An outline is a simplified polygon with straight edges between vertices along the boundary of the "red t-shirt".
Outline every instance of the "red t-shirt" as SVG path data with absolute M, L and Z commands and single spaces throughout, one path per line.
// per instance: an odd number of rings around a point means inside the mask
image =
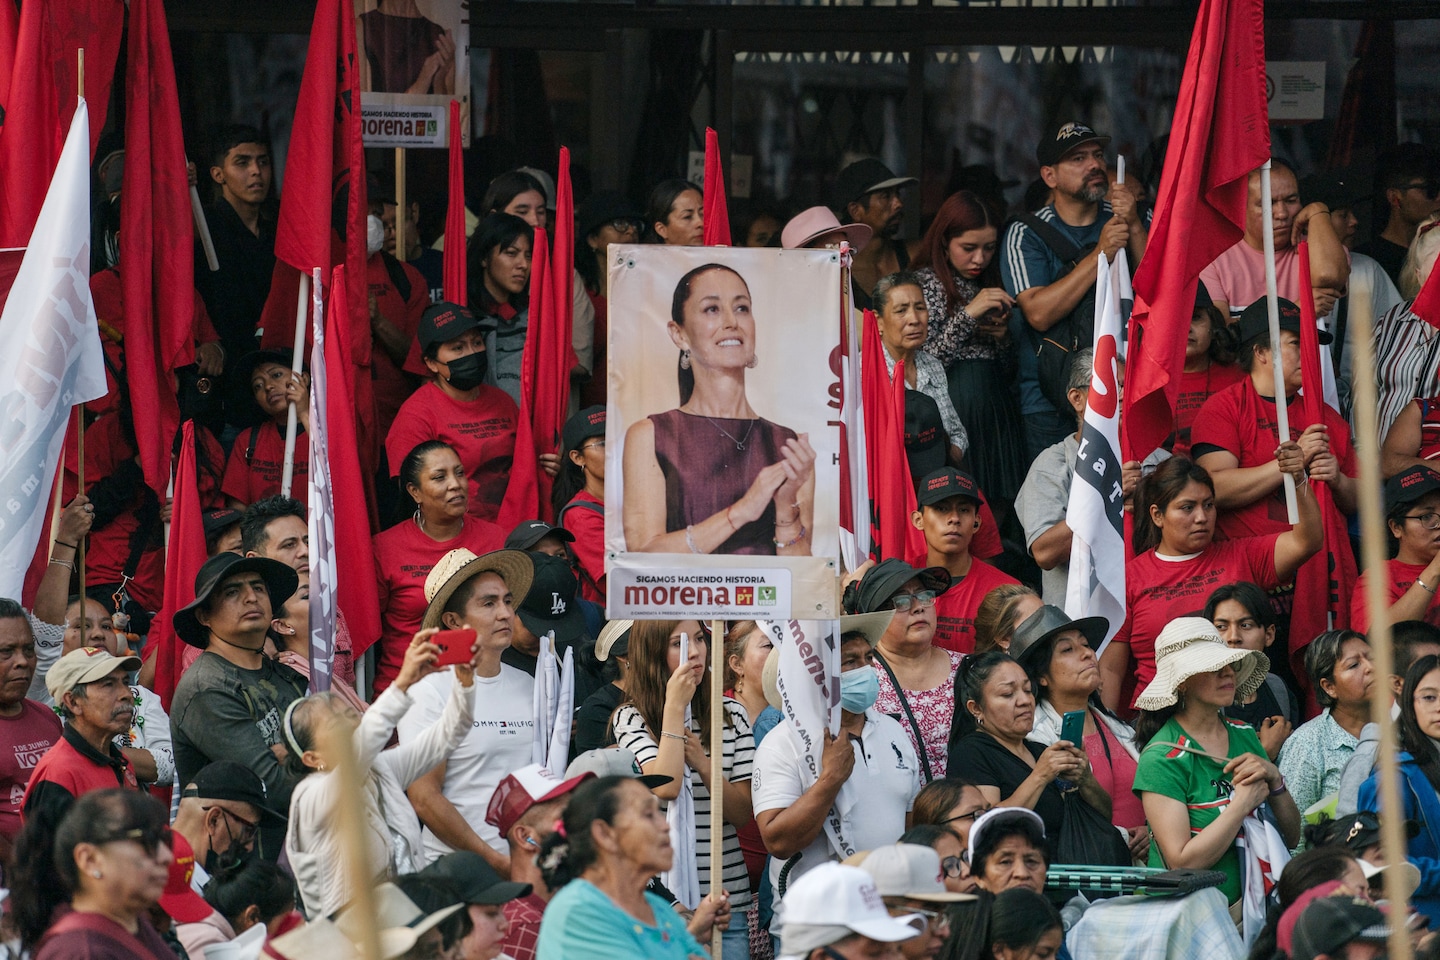
M 42 756 L 32 772 L 21 805 L 23 810 L 25 801 L 41 782 L 54 783 L 76 798 L 95 790 L 123 787 L 138 791 L 139 787 L 132 764 L 125 759 L 122 775 L 117 766 L 96 762 L 79 751 L 66 740 L 62 732 L 49 751 Z
M 285 438 L 282 428 L 270 421 L 240 432 L 231 450 L 221 487 L 223 494 L 248 506 L 265 497 L 280 494 L 283 471 Z M 291 496 L 307 489 L 309 439 L 297 424 Z M 249 450 L 253 436 L 255 441 L 253 453 Z
M 12 840 L 21 828 L 21 806 L 30 777 L 38 762 L 61 738 L 62 730 L 61 723 L 53 711 L 42 704 L 27 699 L 22 701 L 20 714 L 13 717 L 0 716 L 0 736 L 6 745 L 0 751 L 0 807 L 0 834 Z
M 582 575 L 580 579 L 582 599 L 604 604 L 605 564 L 603 500 L 596 498 L 582 488 L 562 511 L 562 526 L 576 537 L 570 546 L 579 562 Z M 584 504 L 599 506 L 598 510 Z
M 1098 716 L 1095 720 L 1097 732 L 1083 736 L 1083 746 L 1095 777 L 1102 787 L 1112 797 L 1112 824 L 1128 829 L 1145 825 L 1146 819 L 1141 800 L 1132 790 L 1138 763 Z
M 1126 566 L 1126 605 L 1129 615 L 1114 639 L 1129 646 L 1135 661 L 1137 698 L 1155 676 L 1154 642 L 1159 633 L 1174 618 L 1198 614 L 1210 593 L 1220 586 L 1243 581 L 1252 582 L 1267 590 L 1281 586 L 1275 569 L 1274 550 L 1279 534 L 1267 536 L 1214 542 L 1202 552 L 1185 559 L 1161 557 L 1152 549 L 1130 559 Z
M 1386 566 L 1388 577 L 1387 603 L 1392 605 L 1406 593 L 1428 564 L 1408 564 L 1396 559 L 1389 559 Z M 1366 573 L 1361 573 L 1357 580 L 1352 594 L 1350 628 L 1361 633 L 1368 631 L 1368 602 L 1366 596 Z M 1424 621 L 1440 627 L 1440 597 L 1432 595 L 1427 605 Z
M 425 580 L 434 565 L 449 551 L 463 547 L 480 556 L 503 547 L 505 532 L 492 523 L 467 516 L 460 536 L 440 543 L 427 535 L 411 520 L 407 520 L 375 536 L 373 542 L 376 561 L 377 590 L 382 619 L 382 631 L 378 647 L 375 688 L 378 695 L 397 675 L 414 633 L 419 630 L 428 603 L 424 593 Z
M 989 591 L 998 586 L 1019 582 L 982 560 L 972 558 L 970 571 L 936 599 L 937 625 L 932 645 L 963 654 L 974 653 L 974 618 L 979 605 Z
M 1207 446 L 1218 448 L 1237 456 L 1241 469 L 1259 466 L 1273 462 L 1278 441 L 1275 402 L 1257 393 L 1250 376 L 1214 395 L 1202 407 L 1193 422 L 1190 447 L 1196 455 L 1203 455 Z M 1219 511 L 1218 534 L 1228 540 L 1290 531 L 1283 486 L 1277 486 L 1273 494 L 1245 506 Z M 1342 473 L 1349 477 L 1357 476 L 1358 468 L 1348 426 L 1333 408 L 1322 404 L 1331 449 L 1339 462 Z M 1291 401 L 1290 438 L 1297 439 L 1303 430 L 1298 403 Z
M 475 401 L 463 402 L 454 400 L 432 381 L 424 385 L 402 405 L 386 438 L 386 451 L 392 476 L 397 476 L 402 462 L 413 448 L 426 440 L 440 439 L 454 447 L 465 469 L 469 483 L 469 515 L 493 522 L 506 492 L 515 446 L 515 436 L 519 413 L 516 403 L 499 388 L 483 384 Z
M 1173 441 L 1170 451 L 1177 456 L 1189 456 L 1192 425 L 1204 403 L 1215 394 L 1248 376 L 1236 366 L 1212 362 L 1206 370 L 1183 373 L 1180 382 L 1180 389 L 1175 412 Z
M 410 297 L 404 300 L 392 280 L 384 259 L 380 254 L 374 254 L 367 261 L 367 278 L 369 295 L 376 298 L 378 312 L 405 336 L 407 343 L 414 343 L 423 312 L 429 303 L 428 288 L 424 277 L 411 265 L 398 261 L 410 283 Z M 385 435 L 404 402 L 414 391 L 414 379 L 403 372 L 401 365 L 394 362 L 376 339 L 372 351 L 371 370 L 377 429 L 380 435 Z

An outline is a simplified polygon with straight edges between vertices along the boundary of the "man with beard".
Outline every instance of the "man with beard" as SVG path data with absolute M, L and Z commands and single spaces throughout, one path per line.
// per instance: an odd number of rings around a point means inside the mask
M 1132 191 L 1126 187 L 1109 185 L 1105 149 L 1110 139 L 1081 122 L 1064 123 L 1040 142 L 1036 153 L 1042 181 L 1051 190 L 1051 202 L 1031 215 L 1012 222 L 1004 236 L 1001 270 L 1003 286 L 1016 300 L 1009 330 L 1018 346 L 1020 397 L 1030 458 L 1069 435 L 1075 430 L 1072 411 L 1058 411 L 1040 391 L 1035 355 L 1041 335 L 1067 318 L 1094 288 L 1099 253 L 1112 261 L 1120 249 L 1127 249 L 1132 269 L 1140 261 L 1149 235 Z M 1084 253 L 1077 260 L 1068 260 L 1054 249 L 1063 241 Z
M 54 829 L 79 796 L 90 791 L 120 787 L 139 790 L 134 768 L 115 744 L 112 738 L 129 730 L 135 711 L 134 699 L 127 681 L 127 674 L 140 668 L 139 658 L 114 656 L 102 648 L 80 648 L 60 658 L 46 676 L 47 687 L 66 722 L 60 740 L 42 757 L 31 775 L 22 805 L 22 817 L 27 824 L 38 818 Z
M 904 243 L 896 239 L 903 222 L 904 205 L 901 195 L 902 188 L 918 183 L 917 178 L 897 176 L 878 159 L 866 158 L 850 164 L 839 173 L 835 184 L 832 205 L 842 224 L 858 223 L 869 226 L 874 238 L 854 255 L 852 265 L 852 302 L 857 311 L 872 308 L 870 292 L 881 278 L 909 268 L 910 256 Z
M 251 769 L 233 761 L 219 760 L 202 767 L 184 788 L 173 825 L 174 831 L 186 838 L 194 852 L 194 873 L 191 879 L 191 887 L 200 893 L 210 875 L 242 860 L 253 850 L 262 824 L 284 825 L 286 818 L 268 806 L 269 800 L 264 782 Z

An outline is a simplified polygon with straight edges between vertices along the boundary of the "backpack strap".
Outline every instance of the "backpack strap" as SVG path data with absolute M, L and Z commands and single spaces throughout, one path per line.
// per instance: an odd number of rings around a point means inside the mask
M 1023 224 L 1034 232 L 1041 240 L 1069 269 L 1073 269 L 1088 251 L 1079 246 L 1055 226 L 1032 213 L 1024 213 L 1016 216 L 1015 221 Z
M 389 278 L 399 294 L 402 300 L 408 303 L 412 290 L 410 278 L 406 275 L 403 264 L 395 257 L 382 251 L 382 261 L 385 265 Z

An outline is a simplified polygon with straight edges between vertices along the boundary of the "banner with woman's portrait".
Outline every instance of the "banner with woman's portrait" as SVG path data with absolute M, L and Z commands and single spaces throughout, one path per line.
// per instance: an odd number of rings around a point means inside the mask
M 367 146 L 420 147 L 444 148 L 447 144 L 448 104 L 452 98 L 461 101 L 462 143 L 469 145 L 469 28 L 461 0 L 353 0 L 361 69 L 363 137 Z
M 701 618 L 828 619 L 837 615 L 839 492 L 838 368 L 841 271 L 837 251 L 633 245 L 609 247 L 609 401 L 606 441 L 607 614 L 613 618 Z

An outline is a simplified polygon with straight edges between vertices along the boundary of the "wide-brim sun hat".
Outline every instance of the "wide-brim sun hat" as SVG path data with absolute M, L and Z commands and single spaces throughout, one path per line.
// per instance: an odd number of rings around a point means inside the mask
M 835 233 L 837 241 L 842 238 L 847 241 L 855 252 L 861 252 L 873 237 L 872 227 L 862 223 L 841 224 L 833 211 L 826 206 L 815 206 L 802 211 L 788 221 L 782 230 L 781 245 L 787 249 L 801 249 L 821 238 Z
M 210 558 L 200 567 L 195 580 L 195 600 L 174 612 L 172 622 L 176 635 L 187 644 L 202 649 L 206 649 L 210 632 L 198 619 L 197 613 L 207 605 L 213 591 L 229 576 L 244 573 L 258 573 L 264 581 L 273 618 L 298 588 L 298 574 L 290 567 L 276 560 L 257 556 L 243 557 L 238 554 L 226 552 Z
M 528 592 L 534 575 L 534 565 L 528 553 L 519 550 L 505 549 L 477 555 L 465 548 L 458 548 L 445 554 L 427 576 L 424 590 L 428 605 L 421 625 L 422 629 L 440 626 L 445 607 L 456 590 L 470 579 L 486 572 L 494 572 L 504 580 L 517 608 Z
M 1169 622 L 1156 639 L 1154 647 L 1156 675 L 1136 700 L 1137 709 L 1158 710 L 1178 704 L 1178 688 L 1185 680 L 1198 675 L 1215 672 L 1227 666 L 1235 667 L 1236 699 L 1244 700 L 1255 693 L 1264 682 L 1269 669 L 1269 659 L 1264 653 L 1226 646 L 1210 620 L 1199 617 L 1180 617 Z

